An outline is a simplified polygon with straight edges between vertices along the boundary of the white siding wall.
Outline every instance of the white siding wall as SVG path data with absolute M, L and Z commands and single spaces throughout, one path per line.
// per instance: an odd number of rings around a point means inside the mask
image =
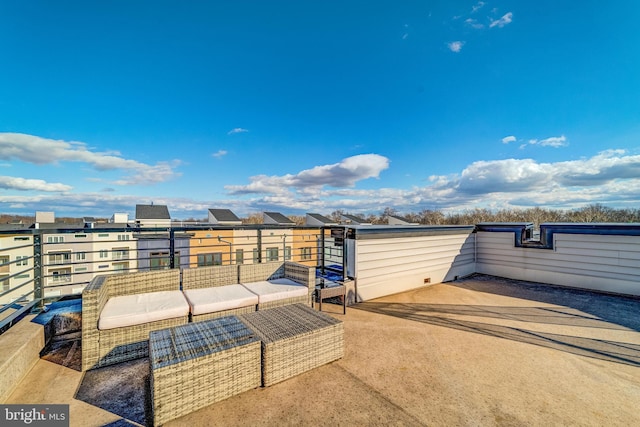
M 640 237 L 573 234 L 554 234 L 554 250 L 544 249 L 520 248 L 514 246 L 514 233 L 506 232 L 477 232 L 477 253 L 476 272 L 516 279 L 633 295 L 640 295 Z
M 474 252 L 474 234 L 456 234 L 454 235 L 440 235 L 417 237 L 389 238 L 356 240 L 355 258 L 358 301 L 363 301 L 420 287 L 425 286 L 425 279 L 429 278 L 431 284 L 452 280 L 456 277 L 471 274 L 475 271 Z

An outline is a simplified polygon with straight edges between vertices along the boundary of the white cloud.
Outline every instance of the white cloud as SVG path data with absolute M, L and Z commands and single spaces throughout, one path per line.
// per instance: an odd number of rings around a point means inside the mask
M 478 1 L 478 3 L 476 5 L 472 6 L 472 13 L 474 13 L 481 9 L 485 4 L 486 3 L 482 1 Z
M 569 142 L 566 142 L 566 137 L 563 135 L 559 137 L 552 137 L 537 141 L 537 144 L 543 146 L 560 147 L 567 146 Z
M 232 195 L 253 194 L 257 197 L 247 202 L 253 206 L 269 206 L 275 210 L 301 209 L 309 211 L 330 212 L 334 210 L 347 208 L 355 212 L 378 212 L 388 205 L 401 210 L 418 211 L 424 208 L 451 209 L 459 210 L 478 207 L 505 208 L 533 206 L 545 206 L 551 208 L 575 208 L 587 204 L 611 200 L 627 203 L 640 203 L 640 156 L 627 155 L 623 150 L 613 150 L 600 153 L 592 158 L 573 161 L 550 163 L 541 163 L 531 159 L 513 159 L 480 161 L 470 164 L 459 173 L 446 176 L 430 176 L 428 185 L 409 189 L 386 188 L 368 189 L 322 186 L 295 187 L 301 174 L 281 177 L 254 176 L 250 185 L 228 188 Z
M 512 12 L 508 12 L 500 18 L 496 20 L 492 20 L 489 26 L 491 28 L 498 26 L 497 27 L 501 28 L 508 24 L 512 22 L 512 18 L 513 16 Z
M 464 41 L 454 41 L 447 43 L 447 47 L 453 52 L 455 53 L 459 53 L 462 49 L 462 48 L 465 43 Z
M 470 18 L 469 18 L 465 20 L 465 24 L 475 29 L 482 29 L 484 28 L 484 24 L 479 23 L 476 19 Z
M 72 187 L 71 186 L 59 183 L 49 183 L 43 180 L 37 179 L 27 179 L 18 177 L 0 176 L 0 188 L 23 191 L 34 191 L 57 192 L 71 191 Z
M 569 145 L 565 136 L 564 135 L 557 137 L 551 137 L 541 140 L 535 139 L 531 139 L 525 144 L 521 145 L 520 149 L 523 148 L 527 145 L 537 145 L 551 147 L 555 148 L 564 147 Z
M 224 156 L 229 153 L 225 150 L 223 150 L 221 149 L 211 155 L 216 158 L 220 158 Z
M 504 144 L 507 144 L 511 142 L 515 142 L 516 141 L 516 137 L 511 135 L 512 136 L 507 136 L 501 139 Z
M 386 157 L 375 154 L 354 155 L 335 164 L 319 166 L 302 171 L 294 175 L 274 176 L 258 175 L 250 178 L 251 183 L 247 185 L 226 186 L 225 188 L 232 194 L 267 193 L 278 194 L 287 193 L 291 187 L 303 192 L 310 188 L 329 186 L 338 188 L 343 187 L 351 187 L 361 180 L 378 177 L 381 172 L 389 167 L 389 161 Z
M 55 164 L 62 162 L 78 162 L 88 164 L 98 171 L 123 170 L 131 172 L 131 177 L 115 182 L 122 185 L 143 184 L 152 184 L 166 181 L 180 175 L 173 170 L 179 163 L 175 160 L 171 162 L 160 162 L 155 165 L 149 165 L 133 160 L 125 159 L 117 152 L 95 152 L 88 149 L 86 144 L 82 142 L 56 140 L 18 133 L 0 133 L 0 159 L 7 160 L 17 160 L 38 165 Z
M 228 134 L 227 135 L 237 134 L 240 133 L 245 133 L 250 131 L 248 129 L 240 128 L 235 128 L 226 133 Z

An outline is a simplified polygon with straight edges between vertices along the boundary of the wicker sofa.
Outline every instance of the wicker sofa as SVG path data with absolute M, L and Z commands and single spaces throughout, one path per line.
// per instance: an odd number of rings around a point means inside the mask
M 82 371 L 147 356 L 149 332 L 188 323 L 235 314 L 241 314 L 299 302 L 310 305 L 315 286 L 315 268 L 285 260 L 280 262 L 202 267 L 182 270 L 176 269 L 148 272 L 96 276 L 83 292 L 82 315 Z M 136 316 L 127 311 L 127 307 L 133 312 L 141 312 Z M 150 310 L 148 305 L 155 305 L 155 309 Z M 155 315 L 149 317 L 149 310 Z

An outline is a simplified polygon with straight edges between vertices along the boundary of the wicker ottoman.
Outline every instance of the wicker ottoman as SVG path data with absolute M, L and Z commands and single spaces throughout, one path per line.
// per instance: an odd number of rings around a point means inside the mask
M 151 332 L 149 340 L 149 355 L 151 378 L 151 392 L 154 421 L 156 426 L 237 394 L 261 386 L 261 348 L 259 338 L 234 316 L 230 316 Z
M 269 386 L 294 376 L 343 357 L 344 351 L 344 339 L 343 322 L 323 313 L 318 312 L 303 304 L 294 304 L 246 314 L 237 316 L 250 328 L 262 342 L 262 386 Z

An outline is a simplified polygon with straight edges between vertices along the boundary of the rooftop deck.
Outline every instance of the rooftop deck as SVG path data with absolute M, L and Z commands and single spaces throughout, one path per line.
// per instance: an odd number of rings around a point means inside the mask
M 345 322 L 345 358 L 267 388 L 251 390 L 171 422 L 169 426 L 312 425 L 640 425 L 640 300 L 476 274 L 469 278 L 431 286 L 354 305 L 342 316 L 342 306 L 324 304 L 325 311 Z M 81 373 L 79 369 L 79 343 L 73 341 L 39 361 L 6 403 L 69 403 L 71 426 L 144 425 L 149 417 L 147 359 Z

